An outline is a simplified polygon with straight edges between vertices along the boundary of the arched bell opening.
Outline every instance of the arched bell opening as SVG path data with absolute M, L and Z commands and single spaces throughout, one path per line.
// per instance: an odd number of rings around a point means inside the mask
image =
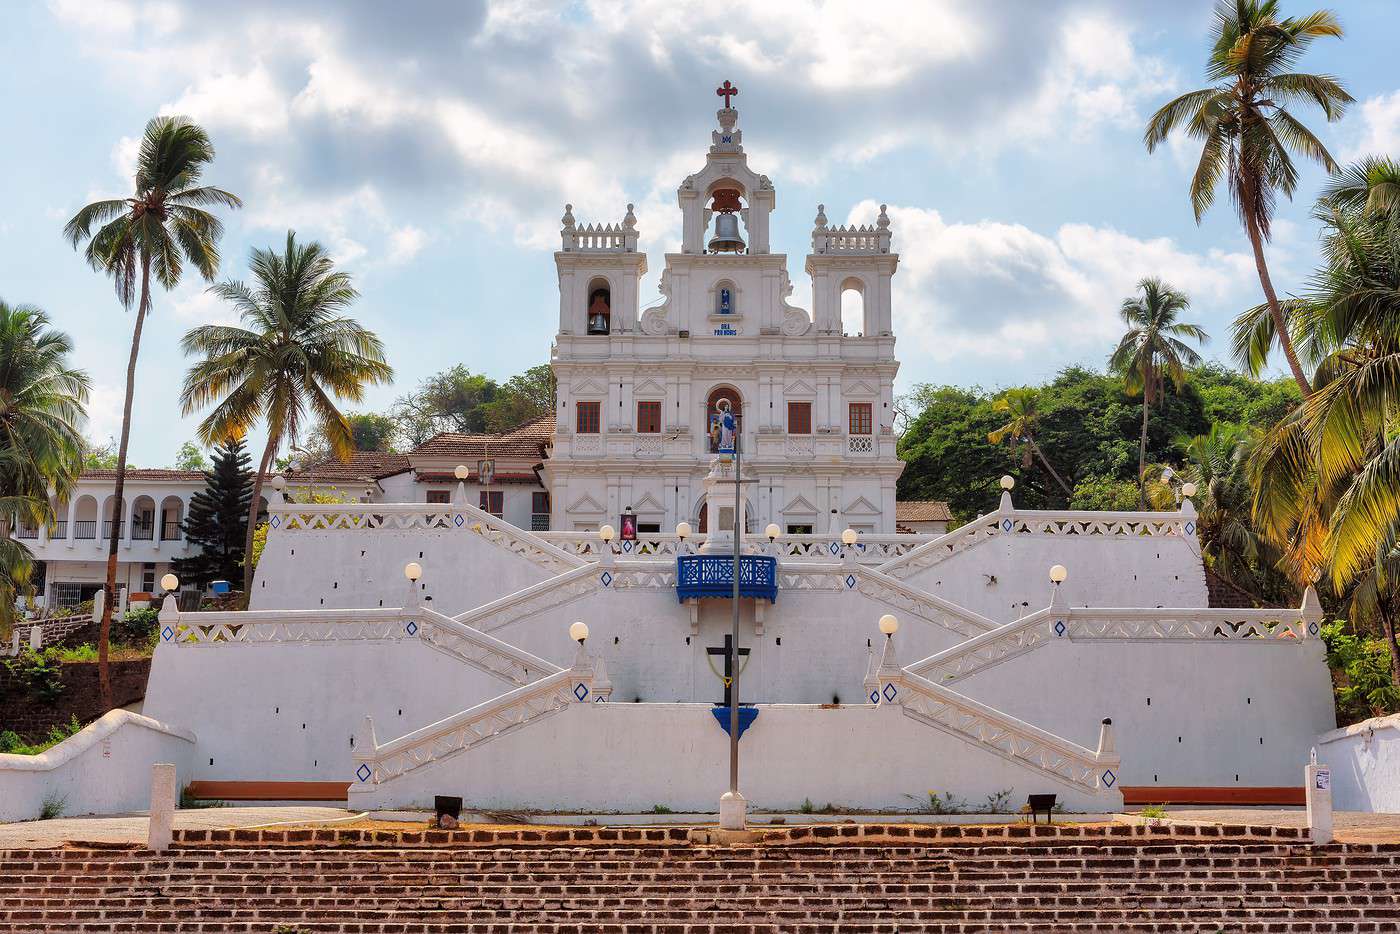
M 742 189 L 735 183 L 724 181 L 716 184 L 712 191 L 712 199 L 708 209 L 713 215 L 713 234 L 706 245 L 709 253 L 730 253 L 741 254 L 747 252 L 747 246 L 740 228 L 740 219 L 745 209 Z
M 862 336 L 871 332 L 867 326 L 865 302 L 865 285 L 863 280 L 854 276 L 842 281 L 840 288 L 840 302 L 842 331 L 844 336 Z
M 588 291 L 588 303 L 586 311 L 587 330 L 587 335 L 606 335 L 610 334 L 611 298 L 610 283 L 601 277 L 590 281 Z

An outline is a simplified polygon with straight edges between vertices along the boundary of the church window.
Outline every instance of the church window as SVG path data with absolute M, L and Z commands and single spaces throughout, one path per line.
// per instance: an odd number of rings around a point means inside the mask
M 809 524 L 787 524 L 787 534 L 792 535 L 809 535 L 813 534 L 813 526 Z
M 550 512 L 550 501 L 548 492 L 540 491 L 536 491 L 532 493 L 532 512 L 538 514 Z
M 662 403 L 658 401 L 639 401 L 637 408 L 637 431 L 643 433 L 659 433 L 661 429 L 661 409 Z
M 503 491 L 481 491 L 480 496 L 479 505 L 480 509 L 493 515 L 500 519 L 503 515 Z
M 576 432 L 582 434 L 595 434 L 600 433 L 600 401 L 581 401 L 576 404 Z
M 873 433 L 872 405 L 868 403 L 849 403 L 849 433 L 853 435 L 869 435 Z
M 595 280 L 590 286 L 587 314 L 587 335 L 606 335 L 610 333 L 610 290 L 606 285 L 604 280 Z
M 805 402 L 788 402 L 788 433 L 794 435 L 806 435 L 811 434 L 811 413 L 812 403 Z
M 450 503 L 450 491 L 446 490 L 428 490 L 426 496 L 426 502 L 432 504 L 446 504 Z

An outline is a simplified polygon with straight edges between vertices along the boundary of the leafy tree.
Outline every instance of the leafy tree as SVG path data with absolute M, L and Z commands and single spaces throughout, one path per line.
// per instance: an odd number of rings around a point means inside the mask
M 487 429 L 485 405 L 494 400 L 499 386 L 486 376 L 472 374 L 461 364 L 422 381 L 416 391 L 398 399 L 394 404 L 392 412 L 408 444 L 415 447 L 439 432 L 483 432 Z
M 100 444 L 85 438 L 83 442 L 82 470 L 115 470 L 117 465 L 116 446 L 115 440 L 111 439 Z M 136 467 L 133 463 L 128 463 L 128 468 Z
M 1131 482 L 1110 477 L 1088 477 L 1076 484 L 1070 504 L 1072 509 L 1083 510 L 1116 511 L 1131 511 L 1137 507 L 1138 490 L 1137 485 Z
M 1177 322 L 1177 316 L 1189 306 L 1188 297 L 1156 278 L 1147 278 L 1138 283 L 1141 296 L 1125 299 L 1120 310 L 1121 318 L 1130 327 L 1109 359 L 1110 368 L 1125 377 L 1125 387 L 1131 394 L 1142 393 L 1142 419 L 1138 463 L 1139 508 L 1146 509 L 1146 472 L 1149 410 L 1162 393 L 1164 382 L 1169 378 L 1178 389 L 1186 383 L 1186 367 L 1201 363 L 1198 353 L 1180 338 L 1189 338 L 1203 343 L 1208 339 L 1204 330 L 1197 325 Z
M 390 416 L 377 413 L 347 413 L 346 419 L 350 426 L 354 448 L 358 451 L 373 451 L 390 452 L 394 450 L 397 425 Z
M 363 400 L 365 385 L 386 382 L 393 378 L 379 337 L 342 313 L 358 296 L 347 273 L 338 271 L 320 243 L 297 244 L 294 232 L 288 231 L 283 252 L 253 249 L 250 262 L 256 288 L 234 280 L 217 284 L 211 291 L 238 308 L 244 327 L 205 325 L 188 332 L 181 344 L 187 355 L 202 356 L 188 371 L 180 399 L 186 415 L 214 403 L 214 409 L 199 425 L 200 440 L 211 443 L 244 436 L 259 419 L 265 419 L 268 439 L 254 479 L 244 551 L 251 554 L 260 490 L 276 451 L 283 444 L 295 445 L 308 417 L 318 419 L 335 456 L 345 460 L 354 448 L 351 427 L 336 405 L 336 399 Z M 251 592 L 253 562 L 244 562 L 243 592 Z
M 137 308 L 127 369 L 121 431 L 117 451 L 112 520 L 104 587 L 106 595 L 99 634 L 99 681 L 104 710 L 113 706 L 107 659 L 112 610 L 116 603 L 116 569 L 136 370 L 143 325 L 151 307 L 151 274 L 168 290 L 177 287 L 187 260 L 205 280 L 212 281 L 220 264 L 217 243 L 222 233 L 222 223 L 204 207 L 218 205 L 236 209 L 242 204 L 237 197 L 221 189 L 199 184 L 203 171 L 214 159 L 214 149 L 205 131 L 181 116 L 156 117 L 147 124 L 137 158 L 133 197 L 106 199 L 87 204 L 65 225 L 64 232 L 75 248 L 86 239 L 85 257 L 92 267 L 112 276 L 119 302 L 129 310 L 135 300 Z
M 1149 121 L 1143 140 L 1151 153 L 1179 128 L 1204 145 L 1189 190 L 1197 222 L 1214 201 L 1217 184 L 1224 178 L 1232 201 L 1248 235 L 1274 331 L 1303 396 L 1312 390 L 1294 349 L 1283 305 L 1276 296 L 1262 246 L 1269 239 L 1277 194 L 1291 198 L 1298 178 L 1291 151 L 1296 151 L 1335 173 L 1337 166 L 1324 145 L 1286 108 L 1293 104 L 1315 104 L 1329 122 L 1339 119 L 1353 98 L 1334 77 L 1295 72 L 1294 68 L 1316 38 L 1342 36 L 1342 28 L 1331 11 L 1319 11 L 1300 17 L 1279 18 L 1277 0 L 1220 0 L 1215 9 L 1214 40 L 1206 71 L 1212 86 L 1184 94 L 1159 109 Z
M 175 458 L 175 468 L 181 470 L 204 470 L 208 468 L 209 462 L 200 447 L 191 441 L 186 441 L 181 446 Z
M 1066 497 L 1073 497 L 1074 492 L 1050 463 L 1037 443 L 1035 437 L 1040 427 L 1040 391 L 1030 387 L 1022 387 L 1006 391 L 993 402 L 992 410 L 1009 421 L 988 435 L 988 441 L 996 445 L 1007 440 L 1013 456 L 1019 450 L 1021 454 L 1021 467 L 1025 469 L 1031 466 L 1032 456 L 1038 459 L 1043 468 L 1065 493 Z
M 512 377 L 500 387 L 494 398 L 484 405 L 486 430 L 498 433 L 508 431 L 528 421 L 553 412 L 556 405 L 557 395 L 557 383 L 551 368 L 547 363 L 530 368 L 523 373 Z
M 172 562 L 174 572 L 183 581 L 206 586 L 213 580 L 237 580 L 241 576 L 246 544 L 249 508 L 253 493 L 253 479 L 243 439 L 237 438 L 220 443 L 214 450 L 212 467 L 204 471 L 206 487 L 193 496 L 182 528 L 186 542 L 199 548 L 198 554 Z
M 1006 449 L 986 440 L 1000 423 L 988 400 L 979 390 L 946 387 L 925 387 L 921 393 L 923 406 L 899 441 L 899 455 L 907 464 L 898 482 L 898 497 L 907 500 L 946 500 L 956 520 L 965 521 L 995 506 L 998 498 L 998 479 L 1011 465 L 1012 459 Z
M 49 317 L 33 306 L 11 306 L 0 299 L 0 631 L 8 632 L 13 623 L 16 597 L 29 592 L 32 557 L 26 546 L 12 537 L 15 519 L 31 527 L 51 520 L 50 490 L 60 499 L 68 498 L 82 463 L 83 439 L 79 429 L 89 391 L 88 375 L 68 365 L 73 343 L 65 333 L 49 328 Z

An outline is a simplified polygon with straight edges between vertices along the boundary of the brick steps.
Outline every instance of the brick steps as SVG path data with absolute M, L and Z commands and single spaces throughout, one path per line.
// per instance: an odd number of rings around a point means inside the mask
M 1314 848 L 1291 841 L 1168 839 L 1123 840 L 1102 833 L 1097 841 L 1070 838 L 981 845 L 768 845 L 731 848 L 619 845 L 401 846 L 182 845 L 159 855 L 136 849 L 72 849 L 0 852 L 0 877 L 6 880 L 0 907 L 0 930 L 9 932 L 254 932 L 270 934 L 282 925 L 310 932 L 469 934 L 473 932 L 752 932 L 1033 931 L 1374 932 L 1400 930 L 1400 845 L 1336 845 Z

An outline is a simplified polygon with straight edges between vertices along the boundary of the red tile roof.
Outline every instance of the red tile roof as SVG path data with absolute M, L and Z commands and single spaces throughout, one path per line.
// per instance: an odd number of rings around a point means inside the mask
M 952 517 L 947 503 L 940 501 L 896 501 L 896 522 L 950 521 Z
M 125 473 L 126 480 L 158 480 L 188 482 L 203 482 L 205 478 L 201 471 L 158 468 L 128 468 Z M 84 469 L 80 475 L 79 480 L 115 480 L 117 471 L 106 469 Z
M 554 415 L 545 415 L 527 422 L 510 431 L 497 434 L 445 432 L 435 435 L 410 453 L 415 456 L 435 457 L 444 456 L 484 456 L 488 455 L 543 457 L 545 445 L 552 441 L 555 428 Z
M 371 482 L 410 470 L 408 457 L 401 454 L 385 452 L 354 452 L 346 462 L 331 458 L 298 470 L 289 471 L 286 475 L 289 482 L 298 483 Z

